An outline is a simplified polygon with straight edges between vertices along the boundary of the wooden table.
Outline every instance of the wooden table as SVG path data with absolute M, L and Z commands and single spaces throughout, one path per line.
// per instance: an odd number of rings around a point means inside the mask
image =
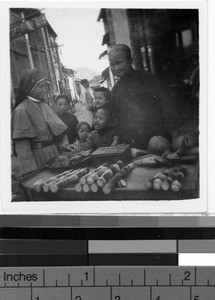
M 40 179 L 46 180 L 58 174 L 59 171 L 47 169 L 43 170 L 31 178 L 25 180 L 24 185 L 30 196 L 30 201 L 68 201 L 109 200 L 179 200 L 194 199 L 199 197 L 199 167 L 198 163 L 187 165 L 187 172 L 182 185 L 182 189 L 178 192 L 158 190 L 158 191 L 151 189 L 148 191 L 143 191 L 142 187 L 144 182 L 152 178 L 154 175 L 167 169 L 166 167 L 160 168 L 139 167 L 135 167 L 132 171 L 126 178 L 127 186 L 123 188 L 116 187 L 109 195 L 105 195 L 100 189 L 97 193 L 90 192 L 86 193 L 83 192 L 77 193 L 75 189 L 75 184 L 55 193 L 48 192 L 44 193 L 43 191 L 39 193 L 32 189 L 34 183 Z M 174 168 L 180 167 L 176 165 Z

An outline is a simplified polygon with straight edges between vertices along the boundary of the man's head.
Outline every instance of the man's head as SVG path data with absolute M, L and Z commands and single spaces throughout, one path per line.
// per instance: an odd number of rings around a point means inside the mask
M 127 74 L 132 68 L 132 59 L 131 52 L 130 48 L 126 45 L 122 44 L 120 44 L 113 46 L 110 50 L 108 56 L 109 56 L 110 66 L 112 73 L 117 77 L 121 78 Z

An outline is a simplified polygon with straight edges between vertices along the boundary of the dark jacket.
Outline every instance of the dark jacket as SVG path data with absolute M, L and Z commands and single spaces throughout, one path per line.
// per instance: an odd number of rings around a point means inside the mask
M 66 113 L 62 115 L 58 115 L 61 120 L 67 125 L 68 129 L 66 131 L 67 136 L 69 143 L 69 144 L 73 144 L 75 141 L 77 137 L 76 128 L 77 123 L 78 125 L 78 120 L 76 116 L 72 114 L 67 112 L 68 113 Z
M 111 127 L 108 127 L 102 130 L 95 130 L 90 133 L 86 141 L 85 145 L 85 149 L 91 149 L 95 150 L 99 148 L 100 147 L 107 147 L 112 145 L 115 134 Z
M 169 97 L 168 97 L 159 83 L 153 75 L 147 72 L 134 70 L 132 69 L 125 77 L 120 79 L 115 85 L 112 90 L 113 100 L 113 104 L 112 111 L 114 123 L 114 127 L 122 142 L 130 144 L 131 147 L 142 149 L 147 149 L 148 142 L 151 137 L 157 135 L 161 135 L 171 140 L 171 132 L 182 124 L 181 123 Z

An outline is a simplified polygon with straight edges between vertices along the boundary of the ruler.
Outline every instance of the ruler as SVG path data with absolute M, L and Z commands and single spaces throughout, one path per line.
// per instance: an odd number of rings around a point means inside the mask
M 100 266 L 92 267 L 87 266 L 85 267 L 13 267 L 0 268 L 0 300 L 215 300 L 215 267 L 170 267 L 158 266 L 154 267 L 132 266 Z

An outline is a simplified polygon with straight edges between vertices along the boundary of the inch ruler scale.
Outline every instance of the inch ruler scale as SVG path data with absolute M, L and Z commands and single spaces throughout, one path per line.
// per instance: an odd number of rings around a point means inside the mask
M 10 267 L 0 268 L 0 300 L 215 300 L 215 267 L 175 267 L 155 266 L 151 267 L 137 266 L 102 266 L 90 267 Z

